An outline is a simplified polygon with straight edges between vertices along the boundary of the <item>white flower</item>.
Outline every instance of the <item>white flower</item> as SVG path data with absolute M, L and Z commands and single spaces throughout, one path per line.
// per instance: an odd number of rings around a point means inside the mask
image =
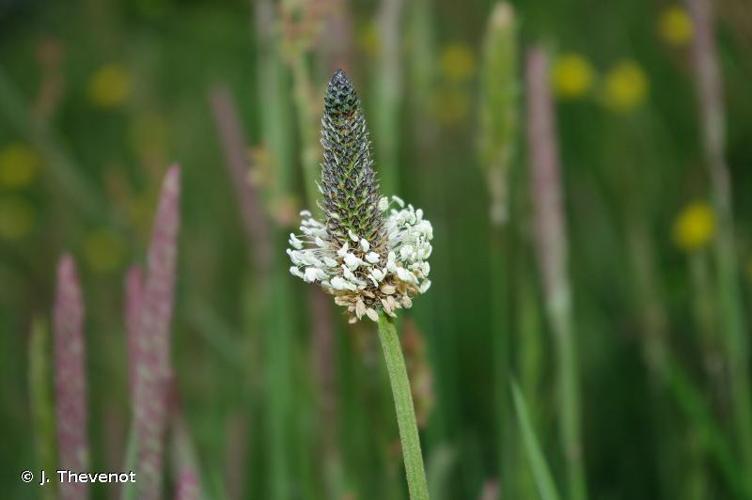
M 352 253 L 347 253 L 344 258 L 344 261 L 347 267 L 351 270 L 356 270 L 363 263 L 363 260 L 357 257 Z
M 298 250 L 302 249 L 303 245 L 301 240 L 297 238 L 294 234 L 291 233 L 289 238 L 289 242 L 291 246 L 297 250 Z
M 380 261 L 380 256 L 375 252 L 369 252 L 365 257 L 366 261 L 371 264 L 376 264 Z
M 366 317 L 377 322 L 379 309 L 392 316 L 399 309 L 411 308 L 414 296 L 427 292 L 431 283 L 429 279 L 430 266 L 427 261 L 432 251 L 433 230 L 429 221 L 425 219 L 422 211 L 406 204 L 398 197 L 387 198 L 382 197 L 378 207 L 384 218 L 383 231 L 385 242 L 374 245 L 351 230 L 347 231 L 348 241 L 338 242 L 327 233 L 325 225 L 311 216 L 307 211 L 303 211 L 299 235 L 290 235 L 289 241 L 291 248 L 287 250 L 293 265 L 290 269 L 291 274 L 311 283 L 320 283 L 324 290 L 333 295 L 337 304 L 347 307 L 352 321 Z

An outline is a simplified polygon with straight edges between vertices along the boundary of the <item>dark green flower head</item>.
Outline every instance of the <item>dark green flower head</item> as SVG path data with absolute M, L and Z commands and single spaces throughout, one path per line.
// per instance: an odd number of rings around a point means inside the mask
M 327 232 L 340 245 L 352 238 L 351 233 L 368 240 L 377 252 L 382 253 L 386 246 L 383 215 L 379 207 L 379 184 L 374 171 L 369 133 L 358 95 L 350 81 L 343 71 L 339 70 L 330 79 L 324 102 L 324 111 L 322 119 L 321 142 L 323 149 L 321 188 L 323 195 L 322 208 L 325 214 Z

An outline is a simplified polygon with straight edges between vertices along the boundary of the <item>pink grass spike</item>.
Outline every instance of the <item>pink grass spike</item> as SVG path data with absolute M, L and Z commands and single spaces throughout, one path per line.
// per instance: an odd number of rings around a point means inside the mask
M 143 298 L 143 273 L 140 266 L 134 265 L 128 269 L 125 284 L 125 302 L 124 311 L 126 330 L 128 355 L 129 387 L 131 401 L 135 401 L 135 390 L 138 354 L 137 350 L 139 345 L 138 334 L 140 326 L 139 321 L 140 308 Z
M 87 433 L 86 386 L 85 369 L 85 351 L 83 325 L 84 317 L 84 308 L 82 294 L 74 260 L 70 255 L 66 254 L 59 261 L 57 276 L 57 288 L 54 309 L 54 350 L 57 434 L 60 464 L 58 468 L 75 472 L 88 472 L 89 452 Z M 60 483 L 60 497 L 67 500 L 84 499 L 88 497 L 88 486 L 83 483 Z
M 201 496 L 200 476 L 196 462 L 195 453 L 187 425 L 182 416 L 180 408 L 183 405 L 177 404 L 173 416 L 172 423 L 173 465 L 175 473 L 175 500 L 199 500 Z
M 177 241 L 180 219 L 179 207 L 180 193 L 180 167 L 175 165 L 168 170 L 163 183 L 148 254 L 147 269 L 138 319 L 139 330 L 136 335 L 137 341 L 135 348 L 136 360 L 134 412 L 134 421 L 138 453 L 138 498 L 144 500 L 156 500 L 162 497 L 162 469 L 164 449 L 164 438 L 168 417 L 169 384 L 171 376 L 170 355 L 170 324 L 173 307 L 177 254 Z
M 181 470 L 178 475 L 175 494 L 175 500 L 198 500 L 200 496 L 199 491 L 199 483 L 194 470 Z

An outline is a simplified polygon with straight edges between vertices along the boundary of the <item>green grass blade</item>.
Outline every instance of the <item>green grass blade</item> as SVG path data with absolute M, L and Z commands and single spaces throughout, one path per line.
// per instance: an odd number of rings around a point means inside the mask
M 511 382 L 515 410 L 522 437 L 523 444 L 529 461 L 538 491 L 542 500 L 559 500 L 560 498 L 557 489 L 542 451 L 537 437 L 530 420 L 528 409 L 523 396 L 516 382 Z
M 35 318 L 32 325 L 29 355 L 29 370 L 31 409 L 34 433 L 36 454 L 39 468 L 48 471 L 55 471 L 55 430 L 53 401 L 50 380 L 50 355 L 48 346 L 49 338 L 49 329 L 42 318 Z M 53 499 L 55 495 L 55 488 L 42 488 L 41 499 Z

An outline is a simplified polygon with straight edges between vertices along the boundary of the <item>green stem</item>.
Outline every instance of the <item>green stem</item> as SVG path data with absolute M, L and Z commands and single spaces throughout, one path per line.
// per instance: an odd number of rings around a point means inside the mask
M 725 345 L 728 360 L 729 382 L 732 399 L 732 416 L 741 460 L 747 472 L 752 471 L 752 403 L 749 367 L 749 344 L 742 302 L 734 234 L 733 204 L 730 172 L 726 160 L 726 113 L 723 96 L 723 79 L 716 45 L 712 2 L 708 0 L 688 0 L 688 7 L 696 28 L 693 40 L 693 53 L 694 57 L 703 149 L 710 179 L 714 205 L 718 220 L 718 233 L 715 242 L 721 327 L 726 336 Z
M 558 371 L 560 387 L 560 426 L 562 434 L 562 440 L 567 466 L 569 496 L 570 500 L 586 500 L 587 496 L 580 424 L 580 399 L 577 369 L 578 365 L 569 295 L 569 290 L 565 285 L 549 297 L 549 314 L 551 318 L 554 337 L 556 341 L 558 357 Z
M 412 397 L 404 359 L 398 335 L 393 320 L 381 312 L 378 323 L 379 337 L 381 342 L 394 400 L 403 455 L 409 492 L 411 500 L 428 500 L 429 496 Z

